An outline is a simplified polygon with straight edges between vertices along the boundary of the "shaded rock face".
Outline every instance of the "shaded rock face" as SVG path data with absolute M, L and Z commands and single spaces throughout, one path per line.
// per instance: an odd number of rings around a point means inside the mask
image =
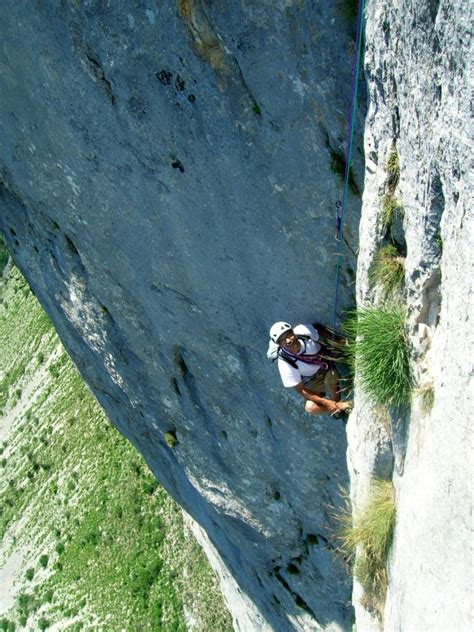
M 367 45 L 365 61 L 369 100 L 365 137 L 366 170 L 358 266 L 357 296 L 359 305 L 372 305 L 379 299 L 368 274 L 375 252 L 385 237 L 381 219 L 382 199 L 387 191 L 387 162 L 395 144 L 400 164 L 400 177 L 394 193 L 404 208 L 402 231 L 406 246 L 404 302 L 406 306 L 413 373 L 420 391 L 415 391 L 410 410 L 383 415 L 378 407 L 367 405 L 367 395 L 357 390 L 355 411 L 348 425 L 348 458 L 355 511 L 365 506 L 371 476 L 393 478 L 396 493 L 397 517 L 394 541 L 389 562 L 389 585 L 382 624 L 365 609 L 360 585 L 355 584 L 354 601 L 358 630 L 469 630 L 472 626 L 472 482 L 472 350 L 474 346 L 472 323 L 474 259 L 471 158 L 471 136 L 469 63 L 472 58 L 472 3 L 411 1 L 396 4 L 371 2 L 367 3 Z M 433 406 L 423 405 L 422 392 L 429 390 L 434 396 Z
M 112 421 L 140 450 L 162 484 L 205 531 L 238 586 L 230 603 L 237 629 L 349 629 L 351 625 L 350 582 L 330 548 L 331 505 L 337 503 L 338 486 L 346 483 L 345 434 L 342 422 L 305 416 L 301 401 L 281 387 L 276 369 L 265 358 L 268 328 L 274 320 L 331 322 L 335 268 L 334 205 L 343 190 L 340 169 L 345 142 L 355 28 L 341 10 L 342 3 L 283 1 L 225 3 L 184 0 L 174 2 L 3 3 L 1 66 L 1 229 L 16 262 L 51 317 L 69 353 Z M 363 163 L 358 136 L 346 220 L 340 305 L 350 303 Z M 356 117 L 359 131 L 364 113 L 362 108 Z

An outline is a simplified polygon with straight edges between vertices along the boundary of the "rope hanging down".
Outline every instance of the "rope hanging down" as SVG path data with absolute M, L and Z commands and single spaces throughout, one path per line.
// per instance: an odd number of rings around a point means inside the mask
M 350 101 L 348 124 L 348 136 L 346 150 L 344 185 L 342 201 L 337 203 L 336 227 L 337 229 L 336 238 L 337 242 L 335 291 L 333 319 L 333 332 L 336 332 L 336 327 L 339 293 L 341 248 L 342 246 L 342 236 L 343 222 L 347 199 L 350 175 L 350 170 L 352 158 L 352 150 L 355 121 L 355 114 L 357 103 L 358 82 L 362 47 L 363 18 L 365 6 L 365 0 L 359 0 L 356 33 L 356 42 L 353 65 L 352 76 L 351 103 Z

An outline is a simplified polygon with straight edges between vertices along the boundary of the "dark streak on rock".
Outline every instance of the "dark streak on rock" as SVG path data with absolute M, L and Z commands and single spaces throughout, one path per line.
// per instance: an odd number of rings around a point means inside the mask
M 179 388 L 178 382 L 177 381 L 175 377 L 171 378 L 171 384 L 176 395 L 181 396 L 181 392 Z
M 86 51 L 84 56 L 87 66 L 89 70 L 93 76 L 104 90 L 106 94 L 112 105 L 115 105 L 115 96 L 112 90 L 112 87 L 110 82 L 107 78 L 101 66 L 97 60 L 93 56 Z
M 75 245 L 71 239 L 66 235 L 64 235 L 66 244 L 70 252 L 75 255 L 78 255 L 79 253 Z
M 185 379 L 189 373 L 189 369 L 183 357 L 182 352 L 180 347 L 176 345 L 173 349 L 173 354 L 175 366 L 176 366 L 179 372 L 180 377 Z
M 304 610 L 309 614 L 315 619 L 316 619 L 314 612 L 311 609 L 308 605 L 302 598 L 299 594 L 295 594 L 295 604 L 299 607 Z

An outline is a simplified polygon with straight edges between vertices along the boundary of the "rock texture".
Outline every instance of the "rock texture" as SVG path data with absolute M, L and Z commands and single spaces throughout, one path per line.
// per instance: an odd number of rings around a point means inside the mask
M 337 502 L 338 485 L 347 483 L 345 431 L 341 422 L 304 416 L 301 403 L 282 390 L 275 369 L 265 359 L 267 328 L 275 319 L 331 321 L 334 277 L 334 202 L 341 197 L 341 158 L 345 141 L 354 29 L 339 3 L 280 0 L 221 2 L 206 0 L 56 3 L 2 2 L 0 171 L 0 227 L 13 257 L 53 321 L 64 344 L 111 420 L 140 450 L 163 485 L 206 532 L 248 605 L 244 614 L 233 608 L 236 629 L 347 629 L 351 628 L 350 581 L 330 549 L 331 505 Z M 346 222 L 341 307 L 350 303 L 363 166 L 359 135 Z M 358 111 L 359 131 L 365 112 Z
M 473 624 L 472 509 L 473 470 L 472 465 L 472 352 L 474 345 L 472 330 L 474 261 L 473 252 L 472 172 L 470 168 L 472 141 L 469 109 L 472 5 L 448 1 L 432 2 L 414 0 L 397 3 L 367 3 L 367 28 L 366 73 L 369 92 L 369 109 L 366 124 L 366 174 L 360 237 L 361 248 L 358 264 L 358 304 L 371 304 L 378 298 L 369 281 L 368 273 L 376 248 L 382 241 L 381 198 L 387 188 L 387 162 L 394 142 L 399 156 L 400 178 L 396 193 L 404 208 L 403 230 L 407 253 L 405 283 L 409 335 L 417 387 L 434 389 L 434 403 L 431 409 L 423 407 L 420 392 L 415 393 L 409 414 L 384 418 L 359 389 L 356 396 L 357 407 L 348 425 L 348 453 L 355 510 L 365 505 L 370 476 L 393 477 L 397 500 L 397 523 L 389 566 L 389 584 L 383 625 L 361 606 L 361 586 L 354 586 L 357 630 L 458 631 L 470 630 Z

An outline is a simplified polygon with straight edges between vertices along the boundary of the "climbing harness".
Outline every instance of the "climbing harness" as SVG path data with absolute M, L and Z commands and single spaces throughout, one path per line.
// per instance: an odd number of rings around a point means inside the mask
M 365 0 L 359 0 L 358 5 L 358 10 L 356 34 L 356 45 L 354 55 L 352 78 L 351 103 L 350 103 L 348 123 L 348 136 L 346 154 L 343 195 L 342 200 L 336 203 L 336 239 L 337 243 L 336 260 L 336 269 L 335 290 L 332 332 L 336 331 L 337 316 L 339 293 L 341 248 L 342 246 L 342 235 L 343 223 L 348 191 L 350 175 L 350 169 L 352 158 L 352 152 L 353 138 L 355 123 L 355 113 L 357 102 L 358 81 L 362 46 L 363 16 L 365 7 Z
M 325 370 L 329 368 L 328 362 L 324 360 L 320 353 L 314 354 L 306 354 L 306 344 L 311 338 L 310 336 L 302 335 L 296 335 L 296 338 L 304 343 L 304 349 L 302 353 L 297 355 L 292 354 L 286 348 L 279 348 L 277 355 L 277 357 L 289 364 L 294 368 L 297 368 L 297 361 L 313 365 Z

